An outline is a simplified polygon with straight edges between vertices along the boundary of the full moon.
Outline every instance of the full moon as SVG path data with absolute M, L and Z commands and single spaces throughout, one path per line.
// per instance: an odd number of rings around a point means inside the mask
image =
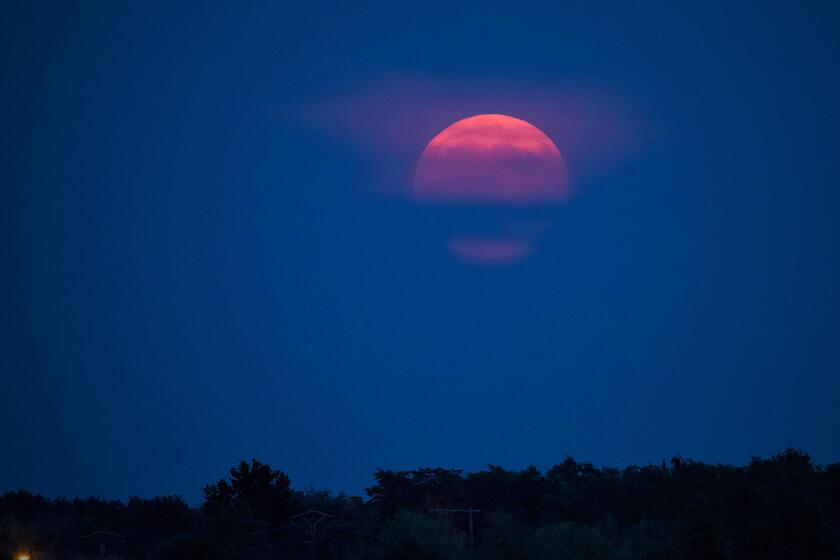
M 414 177 L 414 197 L 422 201 L 447 203 L 510 204 L 516 205 L 546 203 L 564 200 L 568 195 L 568 173 L 560 151 L 545 133 L 526 121 L 501 114 L 482 114 L 457 121 L 436 135 L 425 148 L 419 160 Z

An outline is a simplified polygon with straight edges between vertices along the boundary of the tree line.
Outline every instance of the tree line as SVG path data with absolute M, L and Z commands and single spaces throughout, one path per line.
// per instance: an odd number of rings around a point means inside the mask
M 769 458 L 755 458 L 745 466 L 710 464 L 678 457 L 658 465 L 601 468 L 569 458 L 545 471 L 532 467 L 517 471 L 495 466 L 469 473 L 454 469 L 377 470 L 366 498 L 315 490 L 294 490 L 287 474 L 259 461 L 242 462 L 231 469 L 228 477 L 206 486 L 202 506 L 192 509 L 180 497 L 130 498 L 127 502 L 97 499 L 48 499 L 25 491 L 7 492 L 0 499 L 0 557 L 10 558 L 21 551 L 67 559 L 106 552 L 114 557 L 151 560 L 264 558 L 418 560 L 453 559 L 483 560 L 768 559 L 840 559 L 840 464 L 815 465 L 807 454 L 790 448 Z

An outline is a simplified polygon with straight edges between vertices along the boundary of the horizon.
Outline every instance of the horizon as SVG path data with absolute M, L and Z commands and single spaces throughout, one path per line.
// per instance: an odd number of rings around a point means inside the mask
M 767 456 L 752 456 L 748 462 L 737 464 L 703 461 L 677 455 L 660 461 L 641 464 L 631 464 L 620 466 L 595 464 L 584 459 L 567 456 L 561 461 L 543 467 L 529 464 L 515 469 L 493 463 L 489 463 L 483 467 L 469 470 L 452 467 L 415 466 L 408 468 L 376 469 L 371 473 L 370 480 L 359 492 L 338 491 L 326 487 L 309 485 L 299 486 L 291 479 L 291 488 L 296 492 L 307 493 L 311 491 L 318 492 L 326 492 L 332 496 L 360 497 L 366 502 L 372 500 L 367 491 L 376 485 L 375 473 L 379 470 L 408 473 L 430 469 L 443 469 L 449 471 L 456 471 L 466 477 L 486 470 L 491 467 L 499 467 L 511 473 L 522 472 L 531 468 L 537 468 L 540 473 L 544 475 L 553 467 L 557 466 L 570 459 L 580 464 L 588 464 L 599 470 L 615 469 L 620 472 L 633 467 L 671 468 L 674 460 L 681 460 L 687 462 L 697 462 L 716 467 L 746 468 L 753 460 L 768 460 L 786 452 L 794 451 L 804 453 L 812 458 L 814 469 L 823 470 L 827 467 L 840 465 L 840 460 L 825 462 L 816 461 L 805 451 L 787 447 Z M 0 495 L 19 492 L 27 492 L 53 501 L 62 499 L 70 501 L 75 499 L 84 500 L 92 499 L 127 503 L 131 498 L 150 499 L 161 497 L 176 497 L 182 499 L 190 508 L 200 509 L 204 500 L 203 494 L 199 501 L 191 501 L 182 493 L 138 495 L 130 493 L 124 496 L 111 497 L 98 495 L 76 496 L 48 496 L 28 488 L 15 488 L 1 491 Z M 256 456 L 232 462 L 230 468 L 217 478 L 203 483 L 201 493 L 205 486 L 212 485 L 230 475 L 230 470 L 239 466 L 240 462 L 250 463 L 255 461 L 283 471 L 282 466 L 266 463 Z

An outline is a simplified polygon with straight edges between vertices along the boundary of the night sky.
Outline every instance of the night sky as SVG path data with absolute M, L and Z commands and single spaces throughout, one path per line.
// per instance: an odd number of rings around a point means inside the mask
M 714 462 L 738 463 L 794 445 L 823 463 L 840 459 L 840 282 L 839 15 L 830 2 L 585 2 L 378 5 L 292 3 L 4 2 L 0 12 L 0 139 L 0 491 L 24 488 L 50 496 L 179 494 L 199 504 L 202 489 L 241 459 L 257 458 L 287 472 L 296 486 L 362 492 L 375 468 L 552 466 L 568 455 L 600 465 L 648 464 L 679 455 Z M 527 119 L 555 140 L 568 163 L 574 195 L 561 203 L 531 208 L 418 203 L 407 194 L 418 156 L 434 135 L 459 118 L 498 112 Z M 491 231 L 496 224 L 542 224 L 531 254 L 518 262 L 489 265 L 459 259 L 446 248 L 453 231 Z

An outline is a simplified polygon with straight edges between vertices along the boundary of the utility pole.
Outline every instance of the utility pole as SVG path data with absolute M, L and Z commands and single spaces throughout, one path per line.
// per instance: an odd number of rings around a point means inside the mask
M 469 545 L 471 549 L 474 549 L 475 542 L 474 533 L 474 514 L 482 512 L 482 510 L 469 507 L 465 509 L 449 508 L 441 508 L 431 509 L 430 511 L 438 513 L 468 513 L 468 525 Z
M 306 529 L 306 535 L 304 542 L 307 546 L 308 552 L 308 556 L 312 559 L 316 558 L 318 550 L 317 532 L 318 524 L 327 519 L 334 518 L 334 516 L 315 510 L 310 510 L 305 512 L 295 515 L 290 518 L 290 525 L 298 525 L 302 522 Z

